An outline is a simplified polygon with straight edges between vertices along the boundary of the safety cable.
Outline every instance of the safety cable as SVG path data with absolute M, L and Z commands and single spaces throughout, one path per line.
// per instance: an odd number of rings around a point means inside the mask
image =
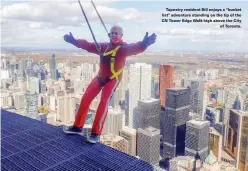
M 102 19 L 95 6 L 92 0 L 91 2 L 92 4 L 98 15 L 98 16 L 102 23 L 107 33 L 107 36 L 109 32 L 108 31 Z
M 85 13 L 81 4 L 80 0 L 78 0 L 79 4 L 84 15 L 84 16 L 89 28 L 93 38 L 96 44 L 96 46 L 98 53 L 102 59 L 103 55 L 101 51 L 101 49 L 95 38 L 94 34 L 89 23 Z

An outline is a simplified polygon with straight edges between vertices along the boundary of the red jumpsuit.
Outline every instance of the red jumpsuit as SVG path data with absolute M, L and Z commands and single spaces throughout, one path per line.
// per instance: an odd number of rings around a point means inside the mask
M 112 76 L 109 66 L 110 64 L 110 60 L 109 56 L 104 57 L 100 62 L 100 68 L 98 74 L 91 82 L 87 88 L 83 96 L 75 119 L 74 126 L 81 128 L 83 127 L 86 119 L 90 104 L 97 95 L 102 90 L 101 98 L 96 114 L 94 122 L 92 128 L 92 133 L 100 135 L 102 131 L 104 124 L 108 111 L 108 105 L 116 89 L 120 82 L 122 77 L 122 72 L 118 77 L 119 80 L 115 79 L 109 80 L 103 87 L 100 83 L 99 79 L 104 82 L 110 77 Z M 142 52 L 146 49 L 143 49 L 141 45 L 141 40 L 140 42 L 129 44 L 122 42 L 116 45 L 111 43 L 105 43 L 99 44 L 101 48 L 102 53 L 111 51 L 119 45 L 121 45 L 120 49 L 117 51 L 115 59 L 115 71 L 118 71 L 124 67 L 127 56 L 135 55 Z M 82 39 L 77 40 L 76 47 L 81 48 L 91 53 L 98 54 L 95 44 Z

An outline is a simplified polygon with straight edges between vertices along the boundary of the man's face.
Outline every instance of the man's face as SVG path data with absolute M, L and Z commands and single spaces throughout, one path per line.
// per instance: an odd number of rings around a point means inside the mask
M 120 29 L 121 28 L 115 27 L 114 26 L 111 30 L 110 35 L 110 41 L 114 43 L 116 43 L 120 42 L 120 41 L 122 37 L 122 33 Z

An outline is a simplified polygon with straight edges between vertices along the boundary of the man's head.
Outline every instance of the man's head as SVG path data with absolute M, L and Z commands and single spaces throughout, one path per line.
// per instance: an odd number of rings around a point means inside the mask
M 117 25 L 114 25 L 111 29 L 110 34 L 109 32 L 110 41 L 115 44 L 116 44 L 120 42 L 123 35 L 123 31 L 121 27 Z

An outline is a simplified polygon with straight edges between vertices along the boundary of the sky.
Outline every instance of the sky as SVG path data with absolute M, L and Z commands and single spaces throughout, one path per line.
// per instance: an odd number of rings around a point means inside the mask
M 133 43 L 142 41 L 146 32 L 150 35 L 154 32 L 157 36 L 156 43 L 148 48 L 149 51 L 197 51 L 220 52 L 248 52 L 248 2 L 244 1 L 227 2 L 225 1 L 165 1 L 152 1 L 110 0 L 93 0 L 94 3 L 109 31 L 112 25 L 117 24 L 123 27 L 124 33 L 123 40 L 129 43 Z M 1 43 L 2 47 L 27 47 L 50 48 L 75 49 L 73 45 L 67 43 L 63 40 L 63 36 L 71 32 L 76 39 L 84 39 L 94 42 L 77 0 L 44 0 L 22 1 L 9 0 L 7 1 L 1 1 Z M 241 8 L 243 12 L 234 12 L 242 14 L 241 23 L 242 28 L 220 28 L 220 23 L 183 23 L 161 22 L 162 17 L 162 13 L 169 13 L 165 8 L 182 8 L 214 8 L 218 9 L 235 8 Z M 107 34 L 97 15 L 97 14 L 89 0 L 80 0 L 84 9 L 96 38 L 98 42 L 109 42 Z M 202 13 L 204 12 L 184 12 L 185 14 Z M 210 18 L 213 19 L 227 19 L 223 17 Z M 176 11 L 169 14 L 183 14 Z M 231 14 L 232 12 L 220 12 L 220 14 L 226 13 Z M 218 12 L 211 12 L 216 14 Z M 208 19 L 204 17 L 201 19 Z

